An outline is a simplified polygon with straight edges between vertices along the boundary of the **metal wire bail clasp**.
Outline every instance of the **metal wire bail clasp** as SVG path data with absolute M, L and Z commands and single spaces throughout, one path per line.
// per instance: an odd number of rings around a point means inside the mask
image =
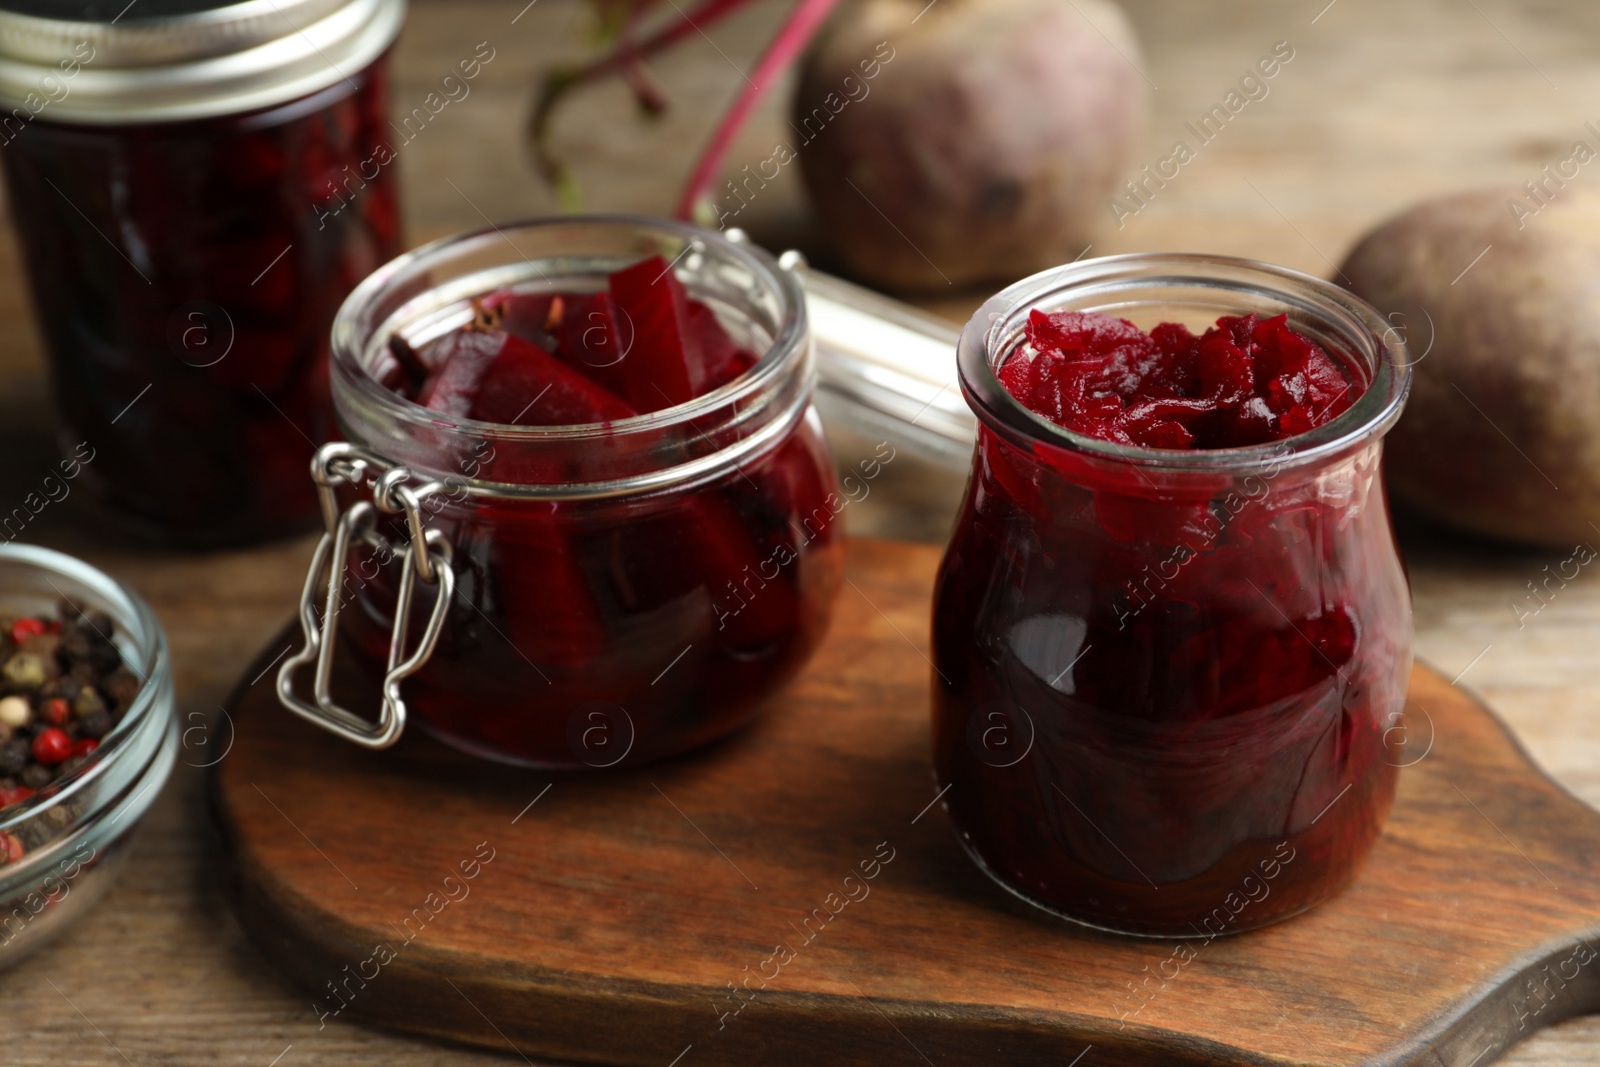
M 441 482 L 414 483 L 410 470 L 390 464 L 355 445 L 341 442 L 324 445 L 313 460 L 312 476 L 317 486 L 326 529 L 315 551 L 301 596 L 300 617 L 305 646 L 281 665 L 277 675 L 277 693 L 282 705 L 304 718 L 358 744 L 375 749 L 386 748 L 398 740 L 407 719 L 399 684 L 425 664 L 435 647 L 455 586 L 452 545 L 440 530 L 424 528 L 420 502 L 443 487 Z M 359 540 L 387 552 L 388 544 L 377 533 L 377 515 L 405 513 L 410 536 L 401 554 L 402 567 L 379 716 L 376 724 L 334 703 L 330 694 L 338 615 L 342 604 L 341 580 L 352 544 Z M 418 581 L 437 587 L 435 601 L 424 630 L 414 650 L 406 654 L 411 603 Z M 341 483 L 360 487 L 372 482 L 372 502 L 360 500 L 340 515 L 335 490 Z M 292 687 L 297 669 L 315 661 L 313 704 L 299 698 Z M 318 616 L 318 597 L 322 600 L 320 623 Z

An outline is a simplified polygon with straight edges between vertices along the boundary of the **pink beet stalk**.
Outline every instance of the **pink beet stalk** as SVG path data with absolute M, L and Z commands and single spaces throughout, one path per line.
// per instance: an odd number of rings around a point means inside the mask
M 681 10 L 655 33 L 640 39 L 639 24 L 656 4 L 656 0 L 648 0 L 634 8 L 623 23 L 616 46 L 602 56 L 576 68 L 555 70 L 547 77 L 538 94 L 527 126 L 539 169 L 569 207 L 575 207 L 576 192 L 562 162 L 548 145 L 549 127 L 557 105 L 571 90 L 618 73 L 625 77 L 643 108 L 654 115 L 665 109 L 667 103 L 643 67 L 643 60 L 698 32 L 703 32 L 705 27 L 747 5 L 751 0 L 701 0 L 686 12 Z
M 677 218 L 691 220 L 701 205 L 715 202 L 710 192 L 721 175 L 725 160 L 735 138 L 754 109 L 783 72 L 810 41 L 822 23 L 837 4 L 839 0 L 800 0 L 752 71 L 729 110 L 724 115 L 699 158 L 685 187 L 675 212 Z
M 680 9 L 676 17 L 672 17 L 661 30 L 642 40 L 638 39 L 637 24 L 649 11 L 649 6 L 640 7 L 637 18 L 629 20 L 622 30 L 620 43 L 611 53 L 580 71 L 574 80 L 587 81 L 608 74 L 660 51 L 681 40 L 695 35 L 707 26 L 747 5 L 751 0 L 702 0 L 699 4 L 685 12 Z

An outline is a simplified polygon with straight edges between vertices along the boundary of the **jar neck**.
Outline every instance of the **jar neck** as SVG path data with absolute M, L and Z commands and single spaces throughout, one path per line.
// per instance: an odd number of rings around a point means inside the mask
M 592 499 L 690 488 L 724 476 L 776 447 L 804 416 L 813 392 L 814 370 L 803 292 L 797 278 L 757 249 L 693 227 L 656 220 L 599 217 L 550 220 L 476 231 L 427 245 L 380 268 L 350 295 L 334 322 L 331 366 L 333 401 L 341 427 L 350 440 L 420 475 L 448 481 L 470 495 L 548 499 Z M 732 382 L 680 406 L 608 423 L 551 427 L 524 427 L 442 416 L 383 386 L 391 336 L 422 344 L 471 320 L 471 300 L 502 289 L 533 293 L 581 292 L 601 289 L 607 274 L 654 252 L 669 260 L 692 297 L 709 305 L 739 341 L 760 355 L 753 367 Z
M 1029 454 L 1049 468 L 1087 484 L 1140 485 L 1145 492 L 1183 494 L 1265 473 L 1305 476 L 1341 463 L 1379 441 L 1400 415 L 1411 381 L 1411 365 L 1402 338 L 1374 309 L 1342 289 L 1308 275 L 1254 261 L 1212 256 L 1135 254 L 1084 261 L 1024 279 L 989 300 L 967 324 L 958 347 L 958 368 L 963 391 L 984 432 Z M 1060 426 L 1029 410 L 1000 384 L 995 372 L 1024 345 L 1027 317 L 1032 310 L 1096 311 L 1133 320 L 1147 330 L 1160 321 L 1189 319 L 1196 326 L 1223 315 L 1288 315 L 1290 324 L 1344 363 L 1361 393 L 1348 409 L 1324 425 L 1282 441 L 1245 447 L 1186 451 L 1122 445 L 1086 436 Z
M 1278 442 L 1247 463 L 1235 459 L 1209 467 L 1177 471 L 1088 458 L 1078 453 L 1055 449 L 1036 440 L 1021 443 L 980 420 L 977 451 L 982 471 L 1002 466 L 1045 484 L 1050 481 L 1160 504 L 1186 507 L 1235 496 L 1251 503 L 1287 501 L 1302 498 L 1306 493 L 1339 495 L 1376 471 L 1382 448 L 1382 437 L 1365 438 L 1339 451 L 1324 454 L 1312 462 L 1298 461 L 1288 442 Z M 995 492 L 1010 493 L 1012 484 L 1002 477 L 995 484 Z

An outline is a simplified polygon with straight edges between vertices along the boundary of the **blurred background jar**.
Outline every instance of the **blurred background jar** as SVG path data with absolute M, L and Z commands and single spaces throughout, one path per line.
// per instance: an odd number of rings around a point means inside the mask
M 332 317 L 350 288 L 400 249 L 392 146 L 387 138 L 386 56 L 404 18 L 404 0 L 253 0 L 229 5 L 196 0 L 8 1 L 0 4 L 0 153 L 37 319 L 47 347 L 65 449 L 85 441 L 95 457 L 82 479 L 118 525 L 160 543 L 193 548 L 238 544 L 284 536 L 316 525 L 318 506 L 305 473 L 315 449 L 332 431 L 327 379 L 327 340 Z

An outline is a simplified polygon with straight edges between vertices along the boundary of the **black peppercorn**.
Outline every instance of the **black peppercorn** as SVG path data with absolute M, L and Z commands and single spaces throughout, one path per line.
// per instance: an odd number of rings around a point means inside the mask
M 69 623 L 64 625 L 61 634 L 61 641 L 58 647 L 58 655 L 67 664 L 75 664 L 87 660 L 90 654 L 90 643 L 87 629 Z
M 104 737 L 110 730 L 114 724 L 111 716 L 108 712 L 102 710 L 93 713 L 79 720 L 79 729 L 82 736 L 98 740 Z
M 29 763 L 31 758 L 30 742 L 21 738 L 15 738 L 0 745 L 0 775 L 14 777 L 22 772 Z
M 132 704 L 142 686 L 140 680 L 130 671 L 124 667 L 118 666 L 105 679 L 101 687 L 102 692 L 109 697 L 112 705 L 117 711 L 126 711 Z

